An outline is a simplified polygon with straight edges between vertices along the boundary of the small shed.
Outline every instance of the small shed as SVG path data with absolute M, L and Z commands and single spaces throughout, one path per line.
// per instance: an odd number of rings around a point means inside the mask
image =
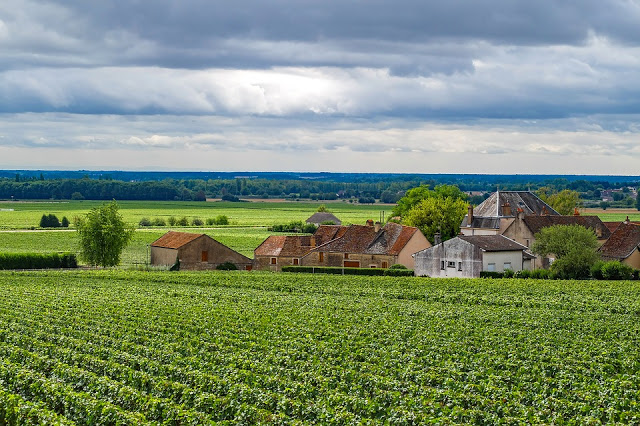
M 190 233 L 170 231 L 151 244 L 151 265 L 174 265 L 178 258 L 181 270 L 210 270 L 215 269 L 221 264 L 228 262 L 232 263 L 240 270 L 252 270 L 252 260 L 226 246 L 205 234 Z
M 306 223 L 313 224 L 319 226 L 325 224 L 325 225 L 330 223 L 334 225 L 340 225 L 343 223 L 336 216 L 331 213 L 327 212 L 317 212 L 305 221 Z

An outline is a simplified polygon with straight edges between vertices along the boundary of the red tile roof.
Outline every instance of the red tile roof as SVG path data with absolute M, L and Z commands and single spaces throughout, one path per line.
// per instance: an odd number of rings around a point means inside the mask
M 207 234 L 200 234 L 180 232 L 170 231 L 155 241 L 150 245 L 153 247 L 160 247 L 164 248 L 177 249 L 196 239 Z
M 607 259 L 617 259 L 621 260 L 626 258 L 632 254 L 640 245 L 640 225 L 632 223 L 626 223 L 622 222 L 618 227 L 611 235 L 607 242 L 602 245 L 599 250 L 602 256 Z
M 405 226 L 394 223 L 388 223 L 377 232 L 374 226 L 352 225 L 339 230 L 335 235 L 335 239 L 318 247 L 316 251 L 332 252 L 374 254 L 398 255 L 411 238 L 418 230 L 417 228 Z
M 254 252 L 254 256 L 268 256 L 297 257 L 302 257 L 312 249 L 311 242 L 311 236 L 307 235 L 301 236 L 269 236 Z

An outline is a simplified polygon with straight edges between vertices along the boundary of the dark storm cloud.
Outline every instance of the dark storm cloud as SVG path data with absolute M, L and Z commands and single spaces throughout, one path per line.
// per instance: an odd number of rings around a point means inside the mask
M 267 68 L 273 66 L 386 66 L 402 74 L 427 74 L 471 69 L 470 61 L 481 41 L 493 45 L 582 45 L 594 33 L 625 44 L 637 44 L 640 39 L 640 6 L 636 1 L 599 0 L 564 1 L 550 0 L 528 2 L 507 0 L 477 1 L 368 0 L 350 1 L 339 0 L 302 2 L 293 0 L 213 2 L 206 0 L 105 1 L 101 2 L 5 0 L 0 8 L 5 36 L 0 36 L 11 60 L 3 61 L 6 68 L 13 64 L 59 66 L 61 57 L 68 58 L 66 63 L 78 66 L 123 65 L 157 66 L 179 68 Z

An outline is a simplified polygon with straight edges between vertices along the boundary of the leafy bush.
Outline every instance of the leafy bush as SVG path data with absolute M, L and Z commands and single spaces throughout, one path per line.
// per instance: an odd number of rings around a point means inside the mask
M 606 261 L 600 260 L 598 261 L 592 265 L 591 270 L 590 268 L 591 277 L 598 280 L 603 280 L 602 269 Z
M 302 266 L 282 266 L 282 272 L 307 273 L 316 273 L 327 274 L 348 275 L 377 276 L 413 276 L 415 271 L 408 269 L 403 270 L 399 269 L 391 270 L 393 269 L 374 268 L 326 267 Z
M 224 262 L 224 263 L 217 265 L 216 269 L 219 270 L 236 270 L 238 269 L 236 265 L 234 263 L 230 262 Z
M 225 215 L 220 215 L 215 218 L 215 225 L 227 225 L 229 224 L 229 220 L 227 216 Z
M 277 224 L 267 229 L 274 232 L 302 233 L 307 233 L 311 234 L 315 232 L 318 228 L 313 224 L 307 224 L 301 221 L 293 221 L 287 224 Z
M 515 272 L 511 269 L 505 269 L 503 273 L 503 277 L 506 278 L 513 278 L 515 274 Z
M 52 253 L 48 254 L 40 253 L 0 253 L 0 269 L 39 269 L 62 268 L 77 268 L 77 259 L 75 254 L 69 253 Z
M 189 225 L 189 221 L 187 217 L 185 216 L 184 216 L 177 220 L 176 225 L 179 226 L 187 226 Z
M 38 225 L 42 228 L 54 228 L 61 227 L 61 224 L 59 220 L 56 215 L 52 214 L 43 214 L 40 221 L 40 225 Z
M 143 217 L 139 222 L 139 226 L 143 227 L 147 227 L 152 225 L 152 223 L 150 219 L 146 217 Z
M 592 269 L 592 275 L 594 278 L 608 280 L 629 280 L 633 278 L 634 271 L 632 267 L 618 261 L 607 261 L 605 262 L 597 262 L 600 267 L 600 271 L 594 271 L 596 264 Z
M 304 225 L 302 231 L 304 233 L 311 234 L 315 233 L 315 232 L 317 229 L 316 225 L 312 223 L 308 223 Z
M 174 216 L 170 216 L 167 221 L 170 226 L 175 226 L 177 224 L 177 220 Z
M 229 194 L 226 194 L 221 196 L 222 201 L 237 202 L 241 201 L 240 200 L 239 198 L 233 195 Z
M 193 218 L 191 223 L 192 223 L 193 226 L 201 226 L 205 223 L 199 218 Z
M 164 219 L 162 218 L 156 218 L 152 219 L 152 225 L 154 226 L 163 227 L 161 226 L 166 226 L 166 223 Z
M 408 269 L 405 265 L 401 264 L 394 264 L 389 267 L 389 269 Z
M 526 279 L 531 278 L 531 272 L 533 271 L 527 270 L 522 270 L 515 272 L 514 277 L 515 278 Z
M 504 273 L 503 272 L 491 271 L 481 271 L 480 274 L 480 278 L 502 278 L 504 277 Z
M 61 221 L 61 226 L 66 228 L 69 227 L 70 223 L 66 216 L 63 216 L 62 220 Z

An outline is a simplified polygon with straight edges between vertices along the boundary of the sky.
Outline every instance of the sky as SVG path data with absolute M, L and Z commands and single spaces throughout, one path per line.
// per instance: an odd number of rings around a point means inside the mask
M 388 172 L 405 173 L 507 173 L 640 175 L 640 0 L 234 0 L 118 0 L 106 1 L 66 0 L 1 0 L 0 5 L 0 169 Z

